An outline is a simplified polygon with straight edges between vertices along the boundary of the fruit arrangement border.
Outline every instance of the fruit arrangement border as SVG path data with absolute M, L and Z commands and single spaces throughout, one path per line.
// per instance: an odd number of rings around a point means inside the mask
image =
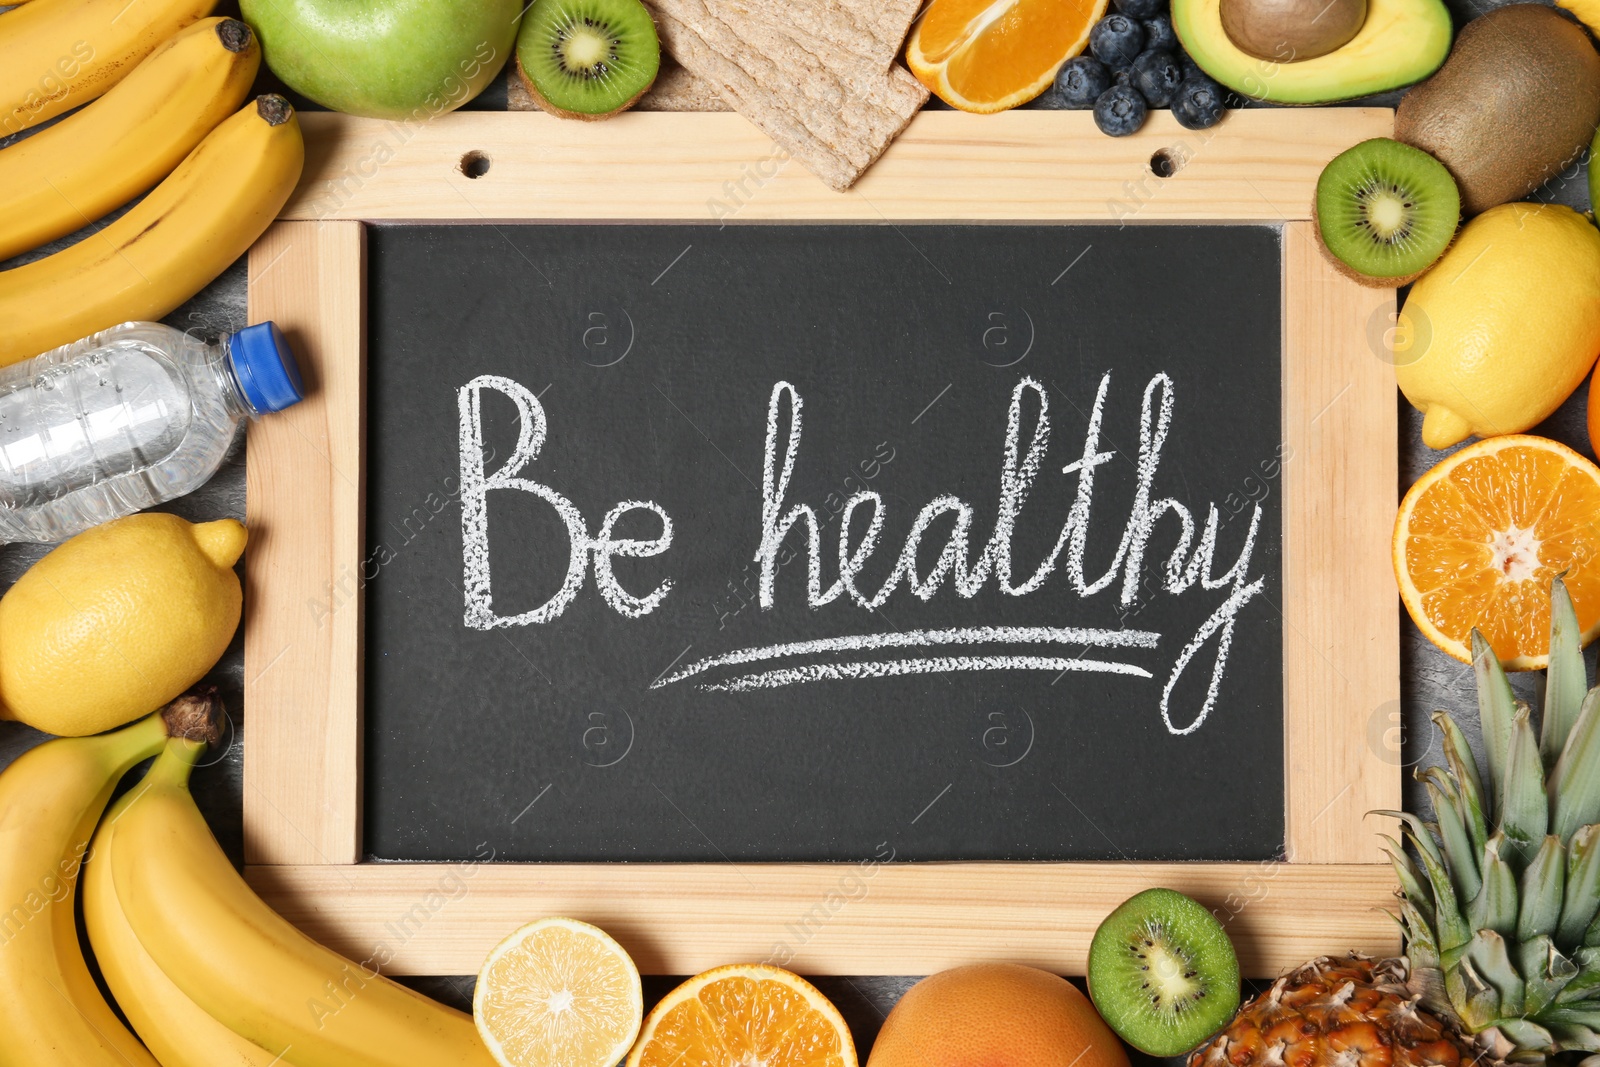
M 1310 212 L 1316 177 L 1328 159 L 1355 142 L 1390 132 L 1393 113 L 1382 109 L 1239 111 L 1215 131 L 1170 131 L 1171 177 L 1158 175 L 1149 139 L 1105 139 L 1084 113 L 922 114 L 854 193 L 840 198 L 773 154 L 770 143 L 736 115 L 634 113 L 575 135 L 555 120 L 532 114 L 456 113 L 415 128 L 330 114 L 305 115 L 312 152 L 299 191 L 249 257 L 249 318 L 275 320 L 291 338 L 310 388 L 303 404 L 250 426 L 247 459 L 248 574 L 273 576 L 251 584 L 246 617 L 245 833 L 249 882 L 292 923 L 358 961 L 382 950 L 389 974 L 467 974 L 518 916 L 581 912 L 614 933 L 647 973 L 688 974 L 729 959 L 763 959 L 812 974 L 921 974 L 998 955 L 1065 973 L 1083 973 L 1091 933 L 1108 910 L 1143 885 L 1164 884 L 1198 898 L 1231 927 L 1246 974 L 1274 974 L 1334 945 L 1386 955 L 1399 951 L 1398 930 L 1385 912 L 1394 881 L 1364 815 L 1401 806 L 1401 763 L 1384 735 L 1399 723 L 1399 623 L 1388 548 L 1398 483 L 1395 377 L 1387 346 L 1395 292 L 1363 287 L 1338 274 L 1319 252 Z M 1283 446 L 1240 492 L 1282 493 L 1284 535 L 1285 856 L 1269 863 L 1151 863 L 739 864 L 417 864 L 361 863 L 361 599 L 363 540 L 364 221 L 716 220 L 720 202 L 733 219 L 1195 221 L 1277 224 L 1283 235 Z M 1215 767 L 1219 790 L 1238 768 Z

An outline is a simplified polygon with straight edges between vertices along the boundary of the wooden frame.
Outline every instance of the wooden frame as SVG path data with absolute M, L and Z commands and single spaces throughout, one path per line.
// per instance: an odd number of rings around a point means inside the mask
M 1246 972 L 1266 976 L 1324 951 L 1397 951 L 1398 934 L 1382 910 L 1394 888 L 1365 813 L 1400 806 L 1398 618 L 1387 550 L 1397 488 L 1395 384 L 1384 338 L 1395 295 L 1348 282 L 1320 257 L 1309 219 L 1314 180 L 1327 159 L 1352 143 L 1390 132 L 1393 113 L 1380 109 L 1237 111 L 1214 131 L 1185 132 L 1162 111 L 1136 137 L 1103 138 L 1085 112 L 923 113 L 852 193 L 831 193 L 735 114 L 629 114 L 601 124 L 564 123 L 539 114 L 462 113 L 414 126 L 308 113 L 308 171 L 282 219 L 250 253 L 250 319 L 276 319 L 293 341 L 313 390 L 305 403 L 249 427 L 245 789 L 246 877 L 273 905 L 314 936 L 398 975 L 473 973 L 494 941 L 529 917 L 557 912 L 592 920 L 614 932 L 648 972 L 683 974 L 732 960 L 767 959 L 813 974 L 918 974 L 976 959 L 1006 958 L 1081 973 L 1093 927 L 1122 898 L 1153 883 L 1188 891 L 1215 909 L 1237 933 Z M 859 873 L 866 889 L 840 893 L 853 864 L 443 864 L 360 864 L 364 262 L 362 220 L 454 220 L 1017 220 L 1274 222 L 1283 226 L 1283 463 L 1275 473 L 1284 496 L 1286 861 L 1263 863 L 971 863 L 883 865 Z M 488 157 L 489 173 L 473 180 L 457 163 L 471 151 Z

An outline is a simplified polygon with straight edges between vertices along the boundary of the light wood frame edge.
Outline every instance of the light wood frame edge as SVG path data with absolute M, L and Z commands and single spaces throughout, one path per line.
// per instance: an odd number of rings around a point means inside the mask
M 1386 716 L 1398 714 L 1398 625 L 1386 562 L 1372 546 L 1386 545 L 1395 480 L 1393 451 L 1365 446 L 1396 439 L 1392 370 L 1370 346 L 1371 322 L 1393 307 L 1393 292 L 1363 290 L 1331 270 L 1317 255 L 1304 212 L 1283 219 L 1284 463 L 1285 769 L 1320 768 L 1286 775 L 1286 864 L 913 865 L 906 892 L 876 893 L 875 921 L 905 932 L 892 914 L 931 890 L 944 903 L 936 928 L 941 938 L 1014 925 L 1007 910 L 1038 904 L 999 885 L 1049 885 L 1050 919 L 1018 930 L 1016 953 L 1042 952 L 1057 970 L 1081 966 L 1082 936 L 1115 901 L 1097 886 L 1189 883 L 1223 910 L 1244 899 L 1263 939 L 1259 965 L 1278 969 L 1296 957 L 1350 945 L 1391 951 L 1396 945 L 1388 920 L 1374 913 L 1391 883 L 1360 817 L 1374 807 L 1399 807 L 1399 763 Z M 341 220 L 279 222 L 251 252 L 250 319 L 274 318 L 292 334 L 317 392 L 301 406 L 252 426 L 247 463 L 252 544 L 247 570 L 273 580 L 252 582 L 246 645 L 245 833 L 250 877 L 280 909 L 347 950 L 373 944 L 378 903 L 447 875 L 449 866 L 360 865 L 360 622 L 364 249 L 360 222 Z M 745 946 L 788 920 L 782 893 L 735 914 L 723 907 L 734 888 L 726 873 L 710 878 L 695 865 L 634 866 L 610 875 L 582 864 L 490 867 L 496 900 L 534 915 L 543 903 L 570 899 L 593 912 L 639 896 L 625 886 L 657 886 L 660 905 L 674 904 L 686 918 L 652 930 L 660 944 L 639 950 L 670 972 L 690 971 L 714 946 Z M 928 959 L 960 957 L 954 944 L 941 956 L 925 943 L 875 939 L 844 923 L 800 957 L 812 973 L 923 973 Z M 487 916 L 448 937 L 409 944 L 396 963 L 400 973 L 457 973 L 464 951 L 486 948 L 495 918 Z M 817 888 L 850 865 L 746 867 Z M 1308 907 L 1345 918 L 1340 939 L 1306 919 Z M 1355 109 L 1339 130 L 1367 133 L 1373 116 Z M 1296 889 L 1253 899 L 1263 879 Z M 311 485 L 319 463 L 328 471 L 325 485 Z M 1163 208 L 1140 218 L 1183 219 Z M 1315 566 L 1298 563 L 1306 551 L 1321 554 Z M 949 892 L 974 885 L 971 901 Z M 878 883 L 898 887 L 905 874 Z
M 281 914 L 319 941 L 389 974 L 475 974 L 494 945 L 530 918 L 561 914 L 594 923 L 618 939 L 644 973 L 682 975 L 733 962 L 770 962 L 808 975 L 921 975 L 964 963 L 1001 960 L 1031 964 L 1059 973 L 1083 974 L 1090 939 L 1101 919 L 1128 896 L 1155 884 L 1186 892 L 1212 909 L 1232 934 L 1246 976 L 1268 977 L 1322 954 L 1356 950 L 1387 956 L 1399 951 L 1398 927 L 1382 909 L 1392 904 L 1393 874 L 1387 866 L 1276 863 L 628 864 L 467 864 L 367 864 L 356 867 L 299 866 L 247 868 L 249 883 Z
M 249 314 L 252 322 L 276 320 L 297 354 L 308 394 L 300 404 L 249 425 L 247 441 L 247 611 L 244 632 L 245 700 L 250 712 L 244 723 L 244 834 L 246 863 L 355 864 L 360 858 L 362 574 L 364 485 L 365 229 L 359 222 L 277 222 L 252 248 L 249 259 Z
M 538 113 L 460 112 L 417 125 L 314 112 L 303 115 L 308 154 L 305 174 L 283 217 L 298 220 L 449 220 L 464 221 L 652 219 L 699 222 L 944 220 L 1281 222 L 1309 218 L 1315 182 L 1327 159 L 1360 140 L 1392 133 L 1393 111 L 1381 108 L 1239 109 L 1209 131 L 1184 130 L 1167 111 L 1154 111 L 1139 134 L 1119 139 L 1101 135 L 1087 111 L 1016 111 L 986 116 L 923 111 L 852 190 L 841 194 L 829 189 L 741 116 L 730 113 L 626 113 L 602 123 L 576 123 Z M 489 160 L 488 173 L 469 179 L 460 165 L 469 152 Z M 1163 178 L 1151 169 L 1159 155 L 1174 172 Z
M 1399 609 L 1389 552 L 1398 488 L 1396 383 L 1387 341 L 1395 307 L 1395 291 L 1360 286 L 1335 270 L 1321 252 L 1312 222 L 1295 220 L 1283 226 L 1283 449 L 1276 461 L 1255 472 L 1258 492 L 1284 492 L 1282 598 L 1285 720 L 1286 856 L 1296 863 L 1364 863 L 1381 859 L 1368 812 L 1401 808 Z

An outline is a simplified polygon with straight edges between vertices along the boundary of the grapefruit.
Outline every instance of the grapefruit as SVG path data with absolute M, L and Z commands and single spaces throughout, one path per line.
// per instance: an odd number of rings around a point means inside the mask
M 921 980 L 902 997 L 887 1019 L 869 1056 L 868 1067 L 1113 1067 L 1130 1067 L 1124 1048 L 1085 995 L 1065 979 L 1036 968 L 1006 963 L 985 963 L 953 968 Z

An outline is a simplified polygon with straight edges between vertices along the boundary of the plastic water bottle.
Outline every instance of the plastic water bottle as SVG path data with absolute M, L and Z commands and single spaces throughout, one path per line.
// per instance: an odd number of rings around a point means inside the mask
M 134 321 L 0 370 L 0 542 L 62 540 L 93 526 L 187 494 L 205 482 L 221 464 L 242 420 L 286 408 L 302 399 L 302 384 L 294 358 L 281 332 L 272 322 L 251 326 L 212 345 L 164 325 Z

